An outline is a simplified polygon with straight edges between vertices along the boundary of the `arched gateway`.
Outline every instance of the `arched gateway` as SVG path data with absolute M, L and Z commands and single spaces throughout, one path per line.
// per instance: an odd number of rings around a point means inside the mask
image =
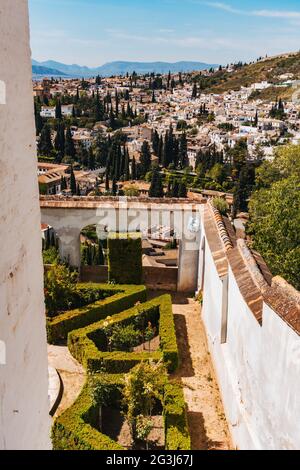
M 60 256 L 73 266 L 78 268 L 80 264 L 80 232 L 84 226 L 95 225 L 100 228 L 106 227 L 107 232 L 122 231 L 126 232 L 139 231 L 143 233 L 150 233 L 159 226 L 168 227 L 176 233 L 176 237 L 179 241 L 179 258 L 178 291 L 195 291 L 197 287 L 199 249 L 201 232 L 201 206 L 198 202 L 176 199 L 118 198 L 96 197 L 77 197 L 69 198 L 57 196 L 41 196 L 40 201 L 42 223 L 47 223 L 53 227 L 59 239 Z

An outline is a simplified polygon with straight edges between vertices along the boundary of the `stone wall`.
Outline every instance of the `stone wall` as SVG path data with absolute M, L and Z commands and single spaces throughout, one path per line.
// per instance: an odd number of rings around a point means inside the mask
M 6 97 L 0 101 L 0 159 L 1 191 L 0 233 L 1 245 L 0 268 L 0 342 L 5 345 L 6 358 L 0 364 L 0 449 L 50 449 L 49 433 L 50 429 L 48 386 L 47 352 L 43 292 L 43 269 L 41 251 L 40 212 L 39 208 L 33 107 L 27 0 L 0 0 L 0 23 L 1 37 L 0 60 L 0 82 L 5 83 Z
M 148 289 L 159 290 L 176 291 L 177 287 L 178 269 L 176 268 L 144 266 L 143 269 L 143 276 L 144 282 Z M 94 282 L 98 283 L 107 282 L 108 276 L 108 266 L 81 266 L 80 271 L 80 278 L 82 282 Z

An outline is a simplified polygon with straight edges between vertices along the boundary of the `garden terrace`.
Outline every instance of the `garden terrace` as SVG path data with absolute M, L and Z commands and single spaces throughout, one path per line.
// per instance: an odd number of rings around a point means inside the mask
M 134 307 L 128 310 L 79 330 L 68 333 L 68 346 L 72 355 L 91 372 L 95 372 L 103 369 L 107 372 L 114 373 L 122 373 L 127 372 L 139 362 L 151 359 L 155 361 L 162 359 L 167 365 L 170 372 L 174 372 L 178 366 L 178 353 L 174 323 L 172 309 L 172 303 L 169 295 L 164 295 L 143 304 Z M 123 327 L 131 324 L 142 329 L 149 323 L 159 328 L 160 350 L 153 352 L 133 352 L 115 351 L 111 352 L 107 351 L 107 339 L 105 331 L 108 326 L 111 327 L 118 325 Z
M 96 403 L 93 393 L 93 389 L 89 380 L 88 380 L 76 402 L 56 420 L 52 430 L 52 440 L 54 450 L 98 450 L 102 451 L 123 450 L 127 450 L 110 437 L 100 432 L 99 427 L 99 407 L 103 405 L 100 401 Z M 187 423 L 186 412 L 186 407 L 181 386 L 175 383 L 168 383 L 165 387 L 163 409 L 163 414 L 165 441 L 165 446 L 166 450 L 190 450 L 191 446 Z M 124 386 L 124 375 L 116 374 L 102 374 L 93 374 L 93 386 L 105 383 L 107 392 L 106 403 L 115 408 L 120 408 L 121 394 L 122 387 Z
M 53 318 L 47 318 L 47 324 L 48 342 L 54 344 L 62 340 L 66 340 L 69 332 L 89 325 L 116 313 L 118 313 L 131 307 L 138 302 L 142 302 L 146 300 L 146 289 L 144 286 L 124 285 L 92 284 L 79 284 L 77 288 L 80 291 L 94 290 L 103 298 L 91 304 L 73 310 L 67 311 Z
M 71 354 L 82 363 L 89 373 L 86 384 L 74 404 L 55 421 L 52 432 L 53 448 L 57 450 L 124 450 L 126 449 L 110 436 L 102 433 L 104 427 L 99 417 L 99 409 L 105 408 L 115 410 L 117 416 L 121 417 L 121 398 L 124 385 L 124 373 L 128 372 L 136 365 L 148 361 L 152 363 L 162 361 L 167 365 L 170 372 L 174 372 L 178 366 L 178 352 L 171 299 L 170 295 L 165 295 L 141 304 L 137 302 L 135 306 L 119 313 L 115 313 L 112 317 L 108 316 L 83 328 L 68 332 L 68 344 Z M 160 432 L 164 435 L 165 448 L 169 450 L 189 450 L 191 446 L 188 428 L 186 410 L 182 387 L 176 383 L 167 381 L 163 389 L 162 412 L 163 427 Z M 118 351 L 110 352 L 104 351 L 107 347 L 106 327 L 124 326 L 133 325 L 142 329 L 149 323 L 158 328 L 160 344 L 159 350 L 152 352 L 130 352 Z M 95 392 L 96 386 L 105 387 L 106 396 L 99 398 Z M 144 297 L 146 291 L 140 287 L 131 286 L 133 293 Z M 122 287 L 128 294 L 129 286 L 113 286 L 113 292 L 119 291 Z M 107 305 L 114 301 L 114 295 L 102 301 Z M 109 288 L 112 286 L 98 286 L 98 288 Z

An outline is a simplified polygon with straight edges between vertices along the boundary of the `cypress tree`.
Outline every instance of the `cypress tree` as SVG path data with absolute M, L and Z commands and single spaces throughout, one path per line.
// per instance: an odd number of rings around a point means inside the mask
M 149 144 L 147 141 L 144 141 L 142 146 L 141 153 L 140 164 L 141 162 L 141 173 L 144 177 L 149 170 L 151 166 L 151 154 Z
M 155 91 L 153 89 L 152 96 L 152 103 L 156 103 Z
M 89 151 L 88 164 L 88 168 L 91 170 L 95 170 L 95 158 L 94 153 L 92 147 L 90 147 Z
M 167 88 L 169 89 L 170 88 L 171 80 L 171 72 L 169 71 L 167 82 Z
M 68 127 L 66 132 L 65 143 L 65 154 L 73 159 L 74 159 L 76 154 L 75 149 L 74 143 L 73 141 L 71 132 L 70 127 Z
M 161 164 L 163 159 L 164 145 L 163 137 L 161 135 L 159 139 L 158 151 L 157 155 L 159 160 L 160 165 Z
M 105 260 L 103 250 L 102 244 L 100 240 L 98 242 L 98 265 L 100 265 L 101 266 L 105 264 Z
M 57 134 L 56 134 L 54 146 L 55 146 L 55 150 L 60 153 L 61 156 L 64 157 L 65 149 L 65 128 L 63 122 L 59 122 L 57 129 Z
M 181 182 L 179 186 L 178 195 L 179 198 L 187 198 L 187 188 L 185 183 Z
M 129 154 L 128 149 L 126 149 L 125 158 L 125 173 L 124 177 L 126 181 L 129 181 L 130 177 L 130 175 Z
M 136 179 L 137 181 L 137 174 L 136 161 L 134 156 L 132 162 L 131 175 L 131 179 L 135 181 Z
M 112 192 L 113 196 L 116 196 L 117 194 L 117 185 L 116 180 L 117 179 L 113 178 L 112 185 Z
M 157 131 L 156 129 L 153 133 L 152 131 L 152 144 L 153 150 L 156 156 L 158 156 L 159 148 L 159 141 L 160 139 Z
M 72 195 L 76 195 L 77 191 L 77 187 L 76 180 L 74 172 L 73 167 L 71 167 L 70 182 L 70 187 L 71 193 Z
M 41 132 L 43 127 L 43 121 L 41 116 L 40 113 L 41 109 L 39 104 L 38 106 L 35 100 L 34 104 L 35 120 L 36 130 L 36 134 L 37 136 L 40 135 Z
M 195 83 L 194 82 L 192 94 L 192 99 L 196 99 L 198 95 L 197 84 Z
M 109 174 L 107 170 L 106 173 L 105 186 L 106 192 L 109 192 L 110 188 L 109 183 Z
M 173 185 L 172 192 L 172 197 L 177 198 L 179 197 L 179 185 L 177 180 L 176 179 Z
M 182 134 L 180 139 L 179 152 L 179 159 L 181 167 L 182 168 L 183 168 L 187 167 L 189 163 L 188 159 L 187 148 L 187 140 L 185 132 L 183 133 Z
M 55 114 L 55 118 L 61 120 L 62 118 L 62 113 L 61 104 L 60 100 L 57 100 L 56 105 Z
M 50 128 L 48 124 L 45 124 L 41 132 L 38 146 L 38 150 L 40 155 L 50 156 L 51 152 L 52 152 L 53 148 L 51 137 L 51 132 Z
M 152 198 L 159 198 L 164 197 L 164 192 L 161 175 L 160 175 L 158 166 L 153 169 L 151 185 L 149 191 L 149 197 Z

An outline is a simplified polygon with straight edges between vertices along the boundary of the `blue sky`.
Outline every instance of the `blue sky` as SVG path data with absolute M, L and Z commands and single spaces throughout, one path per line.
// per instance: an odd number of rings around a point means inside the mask
M 40 61 L 50 59 L 70 64 L 77 63 L 81 65 L 96 66 L 115 60 L 144 61 L 166 61 L 191 60 L 225 64 L 232 61 L 253 59 L 261 55 L 300 50 L 300 0 L 255 0 L 251 1 L 235 0 L 221 2 L 196 0 L 29 0 L 30 12 L 32 57 Z

